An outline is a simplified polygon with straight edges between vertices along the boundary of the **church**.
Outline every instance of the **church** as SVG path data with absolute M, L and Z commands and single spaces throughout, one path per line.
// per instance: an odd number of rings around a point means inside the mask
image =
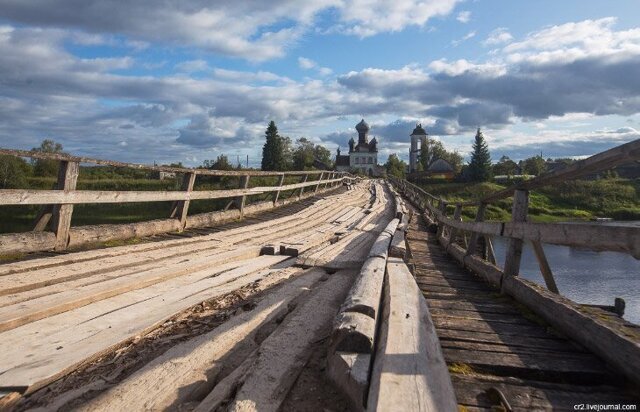
M 336 162 L 336 171 L 345 171 L 356 170 L 371 176 L 378 175 L 377 158 L 378 151 L 377 146 L 377 140 L 375 137 L 369 142 L 368 135 L 370 128 L 363 118 L 355 127 L 358 134 L 358 140 L 357 145 L 353 137 L 349 141 L 349 155 L 342 155 L 339 147 L 337 151 Z

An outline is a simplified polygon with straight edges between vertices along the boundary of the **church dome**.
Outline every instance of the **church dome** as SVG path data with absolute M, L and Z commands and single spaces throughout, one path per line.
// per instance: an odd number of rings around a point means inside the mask
M 362 119 L 355 127 L 358 132 L 368 132 L 370 129 L 369 125 Z
M 427 134 L 425 130 L 422 126 L 421 123 L 418 123 L 414 129 L 411 135 L 424 135 L 426 136 Z

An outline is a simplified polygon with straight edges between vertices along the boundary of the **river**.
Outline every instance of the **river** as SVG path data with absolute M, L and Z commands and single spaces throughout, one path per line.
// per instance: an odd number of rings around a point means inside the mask
M 640 324 L 640 261 L 627 254 L 612 252 L 599 252 L 562 246 L 544 244 L 543 246 L 559 290 L 561 294 L 579 303 L 613 305 L 615 297 L 623 298 L 626 302 L 624 318 L 636 324 Z M 529 244 L 525 241 L 520 272 L 523 277 L 534 282 L 544 285 L 544 281 L 540 272 L 536 258 Z M 507 239 L 495 237 L 493 240 L 496 257 L 499 266 L 503 266 Z M 625 222 L 624 225 L 640 226 L 640 222 Z

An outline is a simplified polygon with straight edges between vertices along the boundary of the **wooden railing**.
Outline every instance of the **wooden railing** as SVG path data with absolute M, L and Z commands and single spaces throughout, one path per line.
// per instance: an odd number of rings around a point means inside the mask
M 467 268 L 529 308 L 548 323 L 588 348 L 619 369 L 630 379 L 640 385 L 637 372 L 640 368 L 640 337 L 636 327 L 617 317 L 595 316 L 589 311 L 603 309 L 614 312 L 621 316 L 624 309 L 624 302 L 617 299 L 615 305 L 595 308 L 590 305 L 580 305 L 560 295 L 550 266 L 541 244 L 546 243 L 602 251 L 615 251 L 629 254 L 640 260 L 640 227 L 583 223 L 532 223 L 527 220 L 529 190 L 589 175 L 640 159 L 640 140 L 636 140 L 574 163 L 562 170 L 540 176 L 491 194 L 477 201 L 455 203 L 454 216 L 447 216 L 447 200 L 432 195 L 408 181 L 390 177 L 390 182 L 423 211 L 424 217 L 432 232 L 436 233 L 439 242 L 454 259 Z M 518 277 L 524 241 L 530 241 L 547 288 L 546 289 Z M 485 222 L 485 212 L 491 202 L 513 196 L 511 222 Z M 505 260 L 501 269 L 497 264 L 491 241 L 491 236 L 499 236 L 508 239 Z M 477 207 L 475 221 L 463 222 L 461 216 L 464 207 Z
M 635 259 L 640 259 L 640 227 L 579 223 L 533 223 L 528 221 L 527 216 L 530 190 L 604 171 L 626 163 L 640 160 L 640 139 L 639 139 L 579 161 L 563 169 L 542 175 L 490 194 L 477 201 L 454 203 L 455 208 L 452 217 L 447 216 L 447 200 L 430 194 L 410 182 L 389 177 L 393 184 L 401 189 L 411 200 L 424 209 L 429 220 L 437 226 L 439 238 L 447 239 L 447 247 L 461 240 L 465 246 L 465 256 L 477 254 L 479 240 L 483 238 L 486 250 L 482 254 L 495 262 L 495 256 L 492 260 L 491 236 L 507 237 L 509 241 L 504 266 L 504 273 L 508 275 L 517 275 L 519 270 L 523 241 L 530 241 L 548 288 L 557 293 L 557 288 L 543 250 L 540 244 L 545 243 L 583 248 L 598 251 L 613 251 L 631 254 Z M 513 196 L 512 217 L 511 222 L 485 222 L 484 217 L 487 206 L 492 202 Z M 475 222 L 463 222 L 461 217 L 464 207 L 472 207 L 476 209 Z M 461 236 L 465 232 L 470 233 L 468 238 Z
M 352 183 L 357 179 L 348 173 L 324 170 L 294 171 L 262 171 L 246 170 L 232 171 L 144 165 L 42 152 L 4 149 L 0 149 L 0 155 L 6 155 L 60 161 L 57 181 L 54 190 L 0 189 L 0 206 L 17 205 L 44 205 L 37 217 L 31 232 L 0 235 L 0 253 L 27 252 L 46 250 L 66 250 L 71 244 L 75 246 L 85 243 L 134 237 L 173 231 L 180 232 L 188 227 L 205 226 L 225 219 L 242 218 L 248 210 L 252 212 L 267 209 L 287 202 L 280 199 L 280 194 L 285 191 L 298 191 L 295 201 L 302 197 L 306 188 L 313 188 L 313 193 L 330 189 L 343 183 Z M 81 163 L 138 169 L 153 172 L 167 172 L 182 176 L 181 190 L 171 191 L 134 191 L 76 190 Z M 137 202 L 158 202 L 173 201 L 168 219 L 125 225 L 102 225 L 98 227 L 81 227 L 74 231 L 70 226 L 74 204 L 124 203 Z M 193 190 L 197 176 L 239 177 L 238 189 L 202 190 Z M 190 200 L 232 198 L 224 211 L 192 216 L 188 215 Z M 276 186 L 249 187 L 250 179 L 255 176 L 260 177 L 268 176 L 279 177 Z M 247 197 L 266 193 L 273 193 L 271 202 L 245 206 Z M 300 183 L 284 184 L 285 177 L 300 177 Z M 51 223 L 52 232 L 43 231 Z

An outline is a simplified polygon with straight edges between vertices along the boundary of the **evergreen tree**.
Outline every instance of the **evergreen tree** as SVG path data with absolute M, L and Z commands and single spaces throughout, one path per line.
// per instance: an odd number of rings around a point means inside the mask
M 468 170 L 470 180 L 480 182 L 489 180 L 491 177 L 491 158 L 488 146 L 479 127 L 475 137 L 475 141 L 473 147 L 473 151 L 469 165 Z
M 261 169 L 267 171 L 279 171 L 286 170 L 287 164 L 285 153 L 286 146 L 285 141 L 278 133 L 278 130 L 274 121 L 271 121 L 266 129 L 265 136 L 266 141 L 263 147 L 263 151 Z

